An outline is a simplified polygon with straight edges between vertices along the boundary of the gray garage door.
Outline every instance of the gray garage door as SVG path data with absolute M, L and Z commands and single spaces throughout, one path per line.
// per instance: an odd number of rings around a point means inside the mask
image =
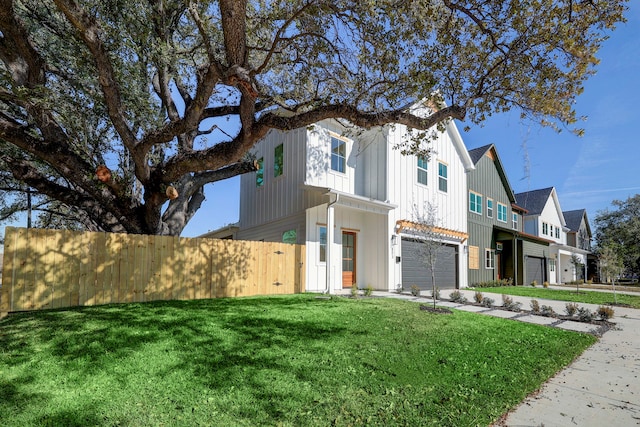
M 542 258 L 528 256 L 526 262 L 526 270 L 525 285 L 531 284 L 535 280 L 539 286 L 544 282 L 544 259 Z
M 412 285 L 416 285 L 423 290 L 431 290 L 431 274 L 425 263 L 420 250 L 420 241 L 406 238 L 402 238 L 402 276 L 403 286 L 405 290 L 409 290 Z M 436 286 L 441 290 L 445 290 L 458 288 L 458 279 L 456 246 L 444 245 L 440 247 L 437 259 L 435 271 Z

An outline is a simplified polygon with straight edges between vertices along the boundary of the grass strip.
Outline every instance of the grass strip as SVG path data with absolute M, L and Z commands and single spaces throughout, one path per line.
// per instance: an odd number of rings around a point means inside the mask
M 495 287 L 477 288 L 476 290 L 482 292 L 511 295 L 553 300 L 604 305 L 614 305 L 614 296 L 612 292 L 604 292 L 581 290 L 579 292 L 574 289 L 549 289 L 525 286 L 509 286 L 505 287 Z M 640 295 L 631 295 L 616 293 L 617 303 L 626 305 L 633 308 L 640 308 Z
M 14 314 L 0 322 L 0 426 L 158 426 L 186 426 L 229 425 L 238 426 L 417 425 L 462 426 L 488 425 L 522 400 L 594 342 L 594 336 L 457 311 L 447 316 L 419 310 L 418 304 L 392 299 L 317 299 L 312 295 L 160 302 Z

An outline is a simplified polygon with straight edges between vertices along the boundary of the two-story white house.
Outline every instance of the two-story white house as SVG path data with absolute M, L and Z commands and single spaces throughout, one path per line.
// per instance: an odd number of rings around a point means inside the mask
M 549 253 L 546 258 L 547 277 L 550 284 L 570 282 L 586 276 L 587 255 L 590 251 L 575 247 L 567 244 L 567 233 L 571 231 L 566 222 L 554 187 L 515 194 L 517 203 L 528 211 L 524 218 L 524 231 L 528 233 L 550 241 L 549 248 Z M 582 266 L 578 266 L 571 261 L 575 259 L 579 260 Z
M 408 131 L 405 125 L 386 126 L 356 133 L 352 127 L 335 120 L 326 120 L 311 126 L 286 132 L 272 131 L 252 150 L 259 164 L 259 171 L 241 176 L 239 224 L 225 231 L 242 240 L 281 241 L 306 245 L 306 290 L 314 292 L 330 292 L 354 286 L 384 290 L 407 289 L 414 284 L 430 290 L 429 274 L 424 262 L 417 255 L 418 236 L 414 235 L 414 206 L 420 208 L 429 202 L 437 207 L 438 229 L 443 250 L 436 267 L 437 285 L 443 289 L 467 286 L 467 268 L 466 243 L 467 238 L 466 173 L 474 166 L 453 121 L 429 145 L 433 151 L 429 159 L 413 155 L 402 155 L 396 147 L 407 137 Z

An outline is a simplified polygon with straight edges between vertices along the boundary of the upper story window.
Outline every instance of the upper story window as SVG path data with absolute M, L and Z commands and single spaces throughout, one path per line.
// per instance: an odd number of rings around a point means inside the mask
M 256 186 L 259 187 L 263 186 L 264 182 L 264 159 L 262 156 L 261 158 L 257 160 L 258 169 L 256 173 Z
M 552 225 L 550 225 L 549 231 L 550 231 L 549 235 L 553 237 L 554 233 L 554 226 Z
M 331 169 L 335 171 L 343 173 L 345 172 L 346 156 L 346 143 L 345 141 L 335 137 L 331 137 Z
M 417 159 L 417 182 L 424 185 L 427 185 L 428 172 L 427 174 L 428 166 L 427 160 L 426 158 L 422 156 L 418 156 Z
M 518 214 L 514 212 L 512 212 L 512 228 L 516 230 L 518 229 Z
M 279 144 L 279 145 L 275 147 L 274 154 L 274 177 L 282 176 L 283 172 L 283 165 L 284 159 L 283 144 Z
M 560 231 L 559 227 L 556 227 L 555 230 L 555 237 L 559 239 L 560 237 Z
M 506 224 L 507 220 L 507 206 L 503 204 L 499 203 L 497 204 L 498 212 L 497 217 L 498 221 L 505 222 Z
M 447 172 L 448 167 L 445 163 L 438 162 L 438 186 L 439 190 L 443 192 L 447 192 L 448 190 L 448 170 Z
M 542 227 L 542 233 L 545 235 L 549 234 L 548 233 L 548 224 L 545 222 L 543 222 Z
M 469 210 L 474 213 L 482 215 L 482 195 L 469 191 Z
M 487 217 L 489 218 L 493 218 L 493 209 L 494 211 L 493 204 L 493 200 L 488 198 L 487 199 Z

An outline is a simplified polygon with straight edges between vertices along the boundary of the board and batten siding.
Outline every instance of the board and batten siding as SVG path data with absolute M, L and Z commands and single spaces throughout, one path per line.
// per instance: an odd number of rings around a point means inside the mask
M 469 246 L 474 246 L 478 248 L 478 269 L 469 269 L 469 281 L 471 285 L 482 282 L 496 280 L 498 276 L 496 269 L 486 269 L 485 249 L 496 249 L 496 245 L 494 233 L 494 225 L 513 230 L 511 200 L 498 171 L 496 162 L 486 154 L 476 162 L 476 169 L 468 174 L 467 210 L 468 220 Z M 473 192 L 482 196 L 482 209 L 480 214 L 469 210 L 469 192 Z M 498 220 L 498 203 L 507 206 L 507 221 L 503 222 Z M 487 199 L 493 200 L 493 214 L 491 218 L 487 215 Z M 522 216 L 518 212 L 518 231 L 522 230 Z M 506 264 L 514 262 L 510 257 L 502 260 Z
M 397 149 L 392 148 L 401 144 L 406 137 L 407 129 L 403 124 L 387 127 L 388 134 L 387 141 L 388 201 L 399 207 L 389 214 L 389 224 L 392 228 L 398 220 L 415 220 L 414 208 L 423 209 L 426 202 L 435 205 L 439 226 L 448 229 L 466 233 L 468 228 L 467 219 L 467 178 L 462 156 L 469 156 L 465 148 L 463 154 L 455 147 L 449 128 L 443 133 L 438 134 L 437 138 L 428 143 L 433 152 L 428 162 L 427 185 L 419 184 L 417 180 L 417 157 L 413 155 L 404 155 Z M 468 283 L 467 259 L 464 255 L 464 243 L 457 243 L 458 261 L 458 285 L 465 288 Z M 438 179 L 438 162 L 446 163 L 448 175 L 446 193 L 439 190 Z M 397 286 L 404 286 L 402 277 L 401 264 L 390 268 L 389 281 Z M 392 248 L 396 257 L 402 253 L 401 241 L 398 248 Z
M 356 163 L 353 153 L 353 149 L 354 143 L 352 139 L 341 136 L 343 130 L 338 125 L 331 121 L 324 121 L 319 124 L 313 126 L 306 130 L 306 136 L 307 140 L 306 147 L 307 152 L 304 183 L 307 185 L 326 188 L 331 188 L 345 193 L 354 194 L 355 171 Z M 345 151 L 346 161 L 344 173 L 337 171 L 331 170 L 331 137 L 337 138 L 345 142 Z
M 304 244 L 306 231 L 305 215 L 304 211 L 303 211 L 272 221 L 263 223 L 253 227 L 240 229 L 237 233 L 237 240 L 249 240 L 273 242 L 282 242 L 283 233 L 290 230 L 296 230 L 297 244 Z
M 355 194 L 382 201 L 388 200 L 387 189 L 387 158 L 388 146 L 383 128 L 377 128 L 359 136 L 353 149 L 355 160 L 357 164 L 355 180 Z
M 433 148 L 433 152 L 428 162 L 427 186 L 417 183 L 417 157 L 413 155 L 402 155 L 399 150 L 392 148 L 402 142 L 407 131 L 405 125 L 398 125 L 389 129 L 388 144 L 389 202 L 398 206 L 394 212 L 395 220 L 412 220 L 414 216 L 414 206 L 422 209 L 427 201 L 436 206 L 440 226 L 448 229 L 466 232 L 467 228 L 467 215 L 466 208 L 467 186 L 465 170 L 459 155 L 452 142 L 448 132 L 439 134 L 435 141 L 430 142 L 429 146 Z M 447 164 L 448 172 L 448 191 L 445 193 L 438 190 L 438 161 Z
M 249 228 L 283 218 L 298 212 L 303 212 L 305 207 L 305 195 L 299 186 L 304 179 L 306 129 L 297 129 L 292 131 L 284 132 L 272 130 L 256 146 L 253 153 L 257 159 L 263 158 L 264 164 L 264 184 L 258 188 L 256 184 L 256 172 L 241 175 L 240 210 L 240 229 Z M 281 142 L 283 146 L 283 175 L 274 178 L 274 150 Z
M 538 236 L 555 242 L 561 244 L 566 244 L 566 232 L 562 229 L 566 225 L 564 219 L 561 209 L 558 209 L 554 201 L 554 192 L 552 192 L 543 209 L 538 219 L 538 229 L 539 231 Z M 545 222 L 549 225 L 554 227 L 554 232 L 553 236 L 547 234 L 543 234 L 543 228 L 542 223 Z M 555 228 L 560 226 L 560 238 L 555 238 Z
M 493 228 L 491 225 L 478 223 L 470 221 L 468 226 L 469 240 L 468 244 L 469 246 L 478 248 L 478 269 L 469 269 L 469 284 L 472 286 L 477 283 L 494 280 L 497 278 L 496 271 L 495 269 L 486 269 L 485 250 L 488 249 L 495 249 L 495 243 L 493 239 Z M 470 217 L 474 213 L 469 213 Z M 467 253 L 465 256 L 469 256 Z

